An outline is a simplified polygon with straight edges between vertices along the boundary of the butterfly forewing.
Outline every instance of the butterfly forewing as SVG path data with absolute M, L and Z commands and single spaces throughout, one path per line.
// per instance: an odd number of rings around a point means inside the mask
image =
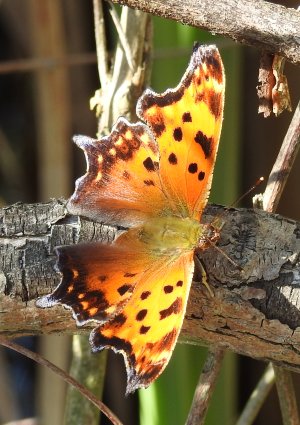
M 166 199 L 162 190 L 158 175 L 159 153 L 157 144 L 152 135 L 145 125 L 141 123 L 133 124 L 128 123 L 124 118 L 119 118 L 110 135 L 100 140 L 96 140 L 83 136 L 76 136 L 75 141 L 85 152 L 88 167 L 87 173 L 76 182 L 76 189 L 68 204 L 68 208 L 71 213 L 81 215 L 110 224 L 130 227 L 137 225 L 158 214 L 167 207 Z
M 181 215 L 199 219 L 208 198 L 219 141 L 223 115 L 224 93 L 224 74 L 222 62 L 218 51 L 214 46 L 204 47 L 196 46 L 190 63 L 181 81 L 176 89 L 170 89 L 162 94 L 157 94 L 150 90 L 146 91 L 140 99 L 137 108 L 139 116 L 146 121 L 158 142 L 160 154 L 160 173 L 163 185 L 172 200 L 176 200 L 178 210 Z

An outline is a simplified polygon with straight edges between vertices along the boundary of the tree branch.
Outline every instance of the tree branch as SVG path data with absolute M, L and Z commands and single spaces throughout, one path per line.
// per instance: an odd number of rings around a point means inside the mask
M 196 274 L 181 335 L 181 341 L 205 345 L 217 345 L 256 358 L 271 360 L 279 365 L 300 371 L 300 333 L 297 327 L 300 319 L 299 303 L 300 277 L 299 253 L 300 249 L 300 223 L 258 210 L 223 209 L 223 207 L 209 206 L 206 210 L 203 221 L 211 222 L 214 216 L 222 216 L 224 224 L 218 246 L 243 269 L 233 266 L 222 253 L 212 247 L 197 254 L 206 269 L 209 284 L 214 293 L 213 298 L 204 286 L 196 282 L 202 279 Z M 60 277 L 54 268 L 56 259 L 52 249 L 56 246 L 96 240 L 111 241 L 119 231 L 105 225 L 68 215 L 63 200 L 53 200 L 48 203 L 32 205 L 16 204 L 0 210 L 0 334 L 14 337 L 27 334 L 72 333 L 87 332 L 92 327 L 77 328 L 70 311 L 59 306 L 48 309 L 35 308 L 35 301 L 38 297 L 48 293 L 58 284 Z
M 291 62 L 300 64 L 300 39 L 299 35 L 300 21 L 300 12 L 296 10 L 261 0 L 254 1 L 248 0 L 203 0 L 185 0 L 181 1 L 173 0 L 112 0 L 116 3 L 139 9 L 146 12 L 193 26 L 205 29 L 215 34 L 226 36 L 243 44 L 252 45 L 260 49 L 279 54 Z

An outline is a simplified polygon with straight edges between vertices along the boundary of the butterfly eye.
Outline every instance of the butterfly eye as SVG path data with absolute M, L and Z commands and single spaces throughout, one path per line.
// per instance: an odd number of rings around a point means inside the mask
M 205 76 L 205 80 L 208 82 L 210 78 L 208 74 L 206 75 Z

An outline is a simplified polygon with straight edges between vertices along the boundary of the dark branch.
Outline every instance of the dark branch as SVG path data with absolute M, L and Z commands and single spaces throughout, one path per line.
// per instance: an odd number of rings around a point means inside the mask
M 299 35 L 300 21 L 300 12 L 296 10 L 265 1 L 239 0 L 218 0 L 214 1 L 208 0 L 185 0 L 181 1 L 173 0 L 113 0 L 114 2 L 136 8 L 149 13 L 207 30 L 215 34 L 223 35 L 241 43 L 255 46 L 260 49 L 279 54 L 291 62 L 300 64 L 300 39 Z

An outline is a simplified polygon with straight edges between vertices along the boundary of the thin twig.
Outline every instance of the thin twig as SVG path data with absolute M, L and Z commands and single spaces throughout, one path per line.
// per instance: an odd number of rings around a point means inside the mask
M 71 364 L 69 370 L 69 374 L 81 384 L 94 394 L 97 398 L 102 399 L 106 366 L 107 352 L 104 351 L 95 356 L 91 351 L 88 335 L 74 335 L 72 343 L 72 355 Z M 81 394 L 72 386 L 68 386 L 65 403 L 64 416 L 64 425 L 84 424 L 93 425 L 98 425 L 100 412 L 98 408 L 90 404 L 89 400 L 82 398 Z
M 127 62 L 130 69 L 132 71 L 134 70 L 134 66 L 133 59 L 130 46 L 127 40 L 126 34 L 124 32 L 117 13 L 113 4 L 109 1 L 108 0 L 110 14 L 115 25 L 117 32 L 118 32 L 119 40 L 124 51 Z
M 299 148 L 300 136 L 300 101 L 296 109 L 288 130 L 283 141 L 280 151 L 270 174 L 265 192 L 263 196 L 263 209 L 271 213 L 275 211 L 293 164 Z M 273 365 L 276 376 L 276 384 L 281 410 L 284 425 L 299 425 L 299 417 L 294 389 L 291 377 L 290 372 L 283 368 Z
M 50 369 L 56 374 L 64 379 L 64 381 L 68 383 L 74 387 L 85 397 L 92 403 L 110 420 L 113 425 L 122 425 L 122 423 L 104 403 L 96 398 L 95 395 L 88 390 L 69 375 L 64 371 L 38 354 L 31 351 L 11 341 L 0 335 L 0 344 L 17 352 L 33 360 L 39 364 L 46 367 Z
M 94 18 L 95 37 L 97 57 L 98 69 L 99 77 L 102 88 L 106 86 L 109 80 L 109 70 L 108 59 L 106 38 L 104 21 L 102 0 L 93 0 Z
M 194 395 L 192 404 L 186 424 L 187 425 L 200 425 L 204 423 L 205 418 L 208 408 L 211 397 L 215 388 L 216 382 L 220 372 L 221 368 L 222 361 L 224 356 L 224 350 L 220 348 L 212 348 L 209 352 L 198 382 Z
M 274 383 L 275 379 L 274 370 L 271 362 L 267 367 L 263 375 L 252 393 L 245 406 L 243 411 L 240 416 L 236 424 L 237 425 L 249 425 L 253 423 L 258 413 L 270 391 Z
M 283 425 L 299 425 L 299 417 L 297 404 L 291 373 L 285 369 L 273 365 L 274 370 L 276 379 L 276 383 L 279 399 L 283 422 Z
M 30 72 L 41 69 L 53 69 L 56 67 L 67 67 L 81 65 L 92 64 L 96 63 L 97 59 L 95 53 L 82 53 L 78 54 L 69 54 L 65 56 L 57 57 L 52 56 L 40 58 L 21 59 L 5 61 L 0 61 L 0 74 L 16 73 L 23 72 Z
M 300 145 L 300 101 L 299 101 L 288 130 L 283 141 L 280 151 L 270 174 L 265 192 L 263 198 L 263 209 L 269 212 L 274 212 L 276 209 L 281 195 L 289 175 Z

